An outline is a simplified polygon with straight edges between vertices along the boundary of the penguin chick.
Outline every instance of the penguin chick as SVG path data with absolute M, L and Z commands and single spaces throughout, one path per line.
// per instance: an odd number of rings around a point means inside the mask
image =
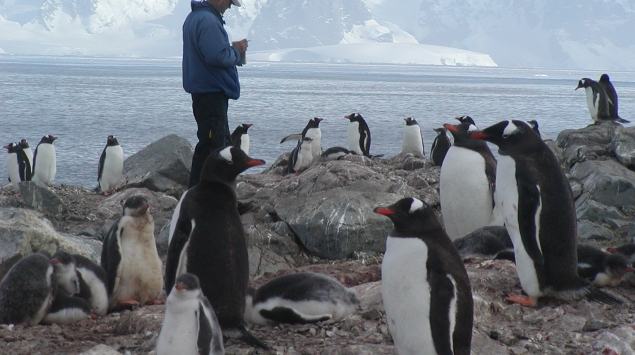
M 201 290 L 198 277 L 188 272 L 177 277 L 175 284 L 166 301 L 166 309 L 163 324 L 157 342 L 157 355 L 198 355 L 202 354 L 209 355 L 221 355 L 225 354 L 224 350 L 222 332 L 215 313 L 210 303 Z
M 76 262 L 76 268 L 80 284 L 80 292 L 75 296 L 82 298 L 87 301 L 90 306 L 93 313 L 99 316 L 103 316 L 107 314 L 108 306 L 107 275 L 105 270 L 100 266 L 83 256 L 76 254 L 72 255 Z
M 257 289 L 250 287 L 246 300 L 245 315 L 245 320 L 249 323 L 261 325 L 272 325 L 278 323 L 312 323 L 320 321 L 339 321 L 352 314 L 359 308 L 359 300 L 355 292 L 347 288 L 333 278 L 318 273 L 302 272 L 282 275 L 272 279 Z
M 43 318 L 41 323 L 46 325 L 55 324 L 65 325 L 74 323 L 78 321 L 91 318 L 91 310 L 89 304 L 84 299 L 67 295 L 60 287 L 58 289 L 50 309 L 44 318 Z
M 347 149 L 343 147 L 335 146 L 337 147 L 331 147 L 324 151 L 321 156 L 325 161 L 338 160 L 347 155 L 355 155 L 356 153 Z
M 578 262 L 578 275 L 590 281 L 593 286 L 598 287 L 602 287 L 609 286 L 614 287 L 619 285 L 623 277 L 629 272 L 633 272 L 633 269 L 629 266 L 628 259 L 623 254 L 611 254 L 589 245 L 577 244 Z
M 486 226 L 475 230 L 463 237 L 454 240 L 453 242 L 462 258 L 469 257 L 485 257 L 492 258 L 500 252 L 504 250 L 513 249 L 513 245 L 510 238 L 509 234 L 504 226 Z
M 58 251 L 53 256 L 51 262 L 55 270 L 55 276 L 57 280 L 58 286 L 61 289 L 69 296 L 71 296 L 80 292 L 80 282 L 77 273 L 75 260 L 71 254 L 62 251 Z

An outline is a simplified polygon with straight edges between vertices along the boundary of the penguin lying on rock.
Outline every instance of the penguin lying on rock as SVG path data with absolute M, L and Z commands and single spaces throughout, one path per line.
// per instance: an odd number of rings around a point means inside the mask
M 454 240 L 453 242 L 462 258 L 469 257 L 483 257 L 492 258 L 502 251 L 511 249 L 513 254 L 513 245 L 506 229 L 504 226 L 485 226 L 474 231 L 463 237 Z

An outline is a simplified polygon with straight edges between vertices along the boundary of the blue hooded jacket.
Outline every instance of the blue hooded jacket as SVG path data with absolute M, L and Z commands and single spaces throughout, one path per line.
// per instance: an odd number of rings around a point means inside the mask
M 240 87 L 236 65 L 240 62 L 240 52 L 229 43 L 229 38 L 223 26 L 224 22 L 220 13 L 206 1 L 191 1 L 192 10 L 185 20 L 183 27 L 183 57 L 182 64 L 183 86 L 184 90 L 189 93 L 203 93 L 224 92 L 227 97 L 233 99 L 238 99 L 240 95 Z

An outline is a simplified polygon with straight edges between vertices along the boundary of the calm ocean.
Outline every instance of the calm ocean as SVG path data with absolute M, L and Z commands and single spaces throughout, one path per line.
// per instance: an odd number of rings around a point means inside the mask
M 588 77 L 597 80 L 602 72 L 595 71 L 388 65 L 252 63 L 239 69 L 242 88 L 241 99 L 229 102 L 230 131 L 241 123 L 250 123 L 251 156 L 273 163 L 278 156 L 294 147 L 292 143 L 279 144 L 280 139 L 289 134 L 300 133 L 308 120 L 315 116 L 326 118 L 321 124 L 324 149 L 335 145 L 346 146 L 346 114 L 360 112 L 370 126 L 372 134 L 371 153 L 392 156 L 401 150 L 403 117 L 415 117 L 422 128 L 427 154 L 435 135 L 434 129 L 445 123 L 455 123 L 454 116 L 471 115 L 481 129 L 505 119 L 538 120 L 543 133 L 554 139 L 562 129 L 583 127 L 591 123 L 584 92 L 574 90 L 580 77 Z M 180 59 L 149 60 L 145 59 L 83 59 L 0 56 L 0 142 L 2 146 L 25 137 L 34 149 L 43 135 L 51 134 L 60 137 L 55 143 L 57 151 L 57 174 L 55 182 L 92 188 L 96 186 L 98 160 L 108 135 L 116 135 L 127 158 L 162 136 L 174 133 L 196 142 L 196 126 L 191 111 L 191 98 L 182 90 Z M 621 117 L 635 121 L 635 72 L 611 72 L 610 76 L 618 92 Z M 3 161 L 0 165 L 0 181 L 5 185 L 7 177 L 6 166 Z

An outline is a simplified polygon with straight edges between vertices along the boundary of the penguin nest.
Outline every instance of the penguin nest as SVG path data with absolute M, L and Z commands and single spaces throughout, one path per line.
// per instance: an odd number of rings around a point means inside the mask
M 131 312 L 125 312 L 127 313 L 121 315 L 121 316 L 114 326 L 113 333 L 117 335 L 145 334 L 147 332 L 160 332 L 161 322 L 159 322 L 150 315 L 142 316 L 140 318 L 139 314 Z

